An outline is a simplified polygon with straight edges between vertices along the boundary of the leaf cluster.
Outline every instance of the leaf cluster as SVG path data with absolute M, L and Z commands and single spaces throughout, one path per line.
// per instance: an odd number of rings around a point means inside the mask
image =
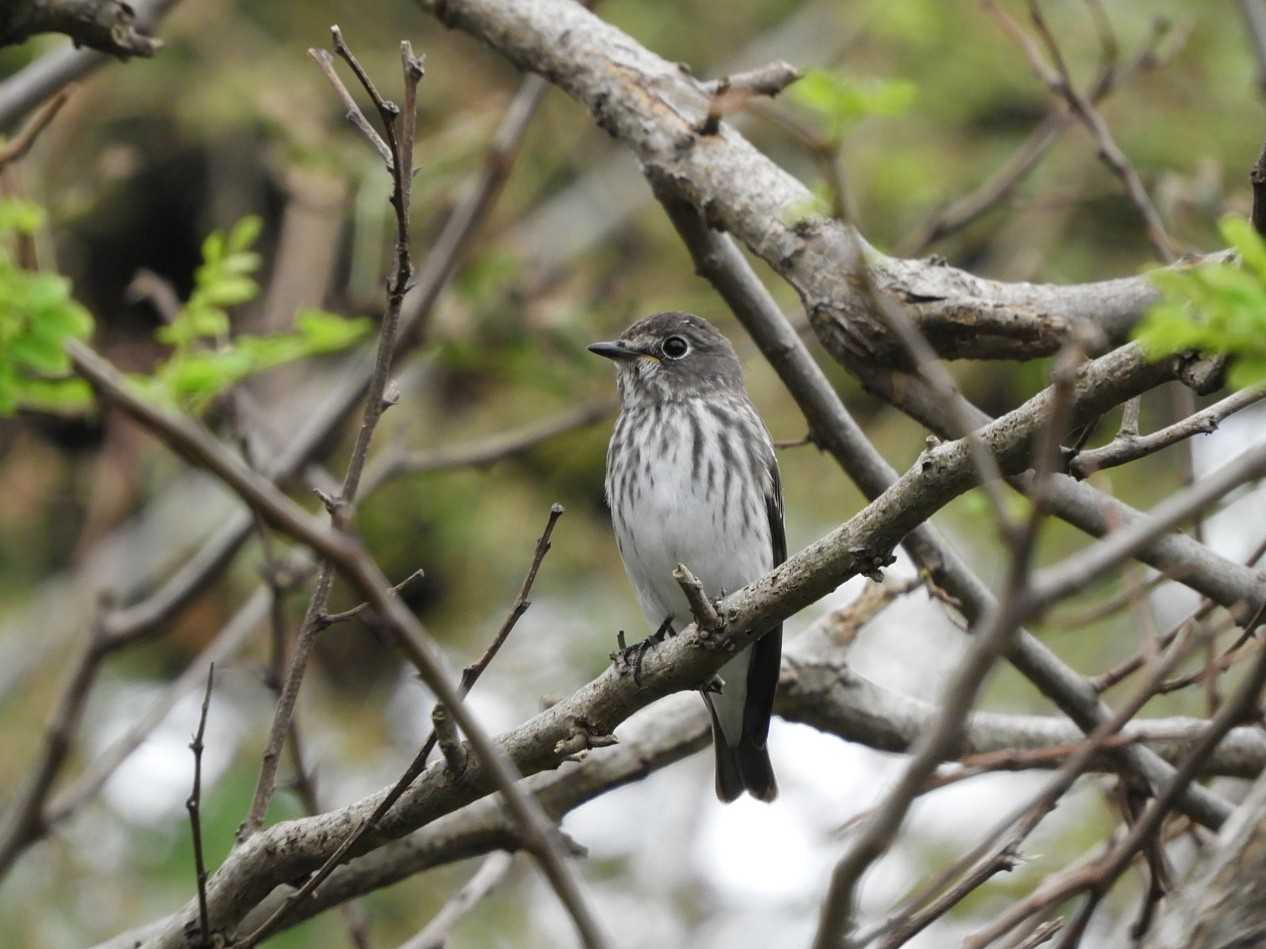
M 1238 253 L 1238 262 L 1214 262 L 1186 269 L 1158 270 L 1149 276 L 1162 295 L 1135 331 L 1135 336 L 1156 358 L 1194 350 L 1231 355 L 1227 384 L 1239 388 L 1266 379 L 1266 243 L 1243 217 L 1227 216 L 1220 221 L 1221 234 Z
M 10 414 L 21 406 L 56 411 L 85 404 L 90 396 L 86 385 L 79 380 L 64 378 L 70 371 L 70 360 L 63 348 L 66 338 L 83 339 L 92 334 L 93 320 L 89 312 L 72 298 L 70 282 L 62 275 L 24 270 L 8 245 L 15 240 L 28 239 L 44 226 L 44 210 L 31 202 L 14 199 L 0 200 L 0 415 Z
M 251 375 L 298 359 L 344 349 L 368 333 L 372 322 L 366 318 L 348 319 L 316 309 L 298 312 L 292 332 L 269 335 L 231 335 L 230 308 L 252 301 L 260 291 L 254 276 L 262 262 L 253 248 L 263 227 L 259 217 L 247 216 L 226 232 L 215 231 L 205 239 L 192 293 L 178 314 L 155 334 L 172 352 L 149 374 L 131 374 L 130 381 L 153 400 L 191 411 L 203 411 L 216 396 Z M 69 281 L 60 275 L 23 270 L 4 247 L 0 247 L 0 416 L 22 408 L 75 413 L 91 409 L 91 393 L 84 381 L 68 377 L 72 366 L 63 346 L 67 339 L 86 339 L 94 329 L 90 313 L 72 298 Z M 0 201 L 0 236 L 29 235 L 43 226 L 43 210 L 28 202 Z

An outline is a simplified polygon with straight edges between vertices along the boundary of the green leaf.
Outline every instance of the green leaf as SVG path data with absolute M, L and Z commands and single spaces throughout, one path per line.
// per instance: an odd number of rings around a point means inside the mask
M 68 372 L 70 368 L 70 360 L 62 348 L 59 337 L 34 333 L 27 333 L 8 343 L 6 357 L 16 364 L 21 365 L 40 373 L 53 374 Z
M 258 291 L 258 286 L 254 280 L 248 277 L 238 277 L 225 275 L 201 289 L 200 301 L 215 307 L 228 307 L 247 302 L 255 297 Z
M 248 249 L 254 244 L 262 231 L 263 223 L 262 218 L 257 215 L 248 215 L 239 220 L 231 229 L 228 237 L 227 246 L 230 253 L 239 253 Z
M 22 394 L 24 405 L 29 408 L 62 415 L 78 415 L 91 411 L 94 406 L 94 396 L 91 388 L 84 380 L 78 379 L 44 380 L 40 378 L 25 381 Z
M 217 231 L 212 231 L 205 239 L 202 246 L 202 256 L 204 261 L 208 264 L 212 264 L 218 262 L 223 255 L 224 249 L 224 237 L 222 233 Z
M 373 322 L 367 318 L 346 318 L 317 309 L 304 309 L 296 315 L 295 322 L 297 329 L 315 354 L 345 348 L 362 338 L 372 330 Z
M 1223 234 L 1241 256 L 1238 263 L 1213 262 L 1189 269 L 1157 271 L 1148 276 L 1161 292 L 1161 298 L 1142 319 L 1133 336 L 1156 358 L 1198 349 L 1232 356 L 1228 382 L 1237 388 L 1266 378 L 1266 244 L 1244 218 L 1226 217 L 1219 223 Z
M 1266 279 L 1266 244 L 1247 219 L 1231 215 L 1227 215 L 1219 220 L 1219 230 L 1224 238 L 1237 252 L 1243 261 L 1259 279 Z
M 788 93 L 791 99 L 818 116 L 823 123 L 825 134 L 830 138 L 838 138 L 848 125 L 868 116 L 877 115 L 891 116 L 904 113 L 914 101 L 918 89 L 913 83 L 905 80 L 891 80 L 872 78 L 852 79 L 838 71 L 811 70 L 789 88 Z

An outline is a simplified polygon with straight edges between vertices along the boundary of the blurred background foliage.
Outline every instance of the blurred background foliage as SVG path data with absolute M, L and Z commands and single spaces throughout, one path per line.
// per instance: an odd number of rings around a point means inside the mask
M 151 373 L 163 357 L 156 305 L 133 281 L 146 270 L 189 299 L 206 235 L 258 215 L 261 295 L 232 309 L 235 333 L 287 332 L 303 308 L 377 317 L 392 246 L 387 177 L 304 51 L 325 44 L 334 21 L 383 87 L 394 90 L 401 37 L 425 53 L 413 217 L 416 260 L 422 260 L 520 79 L 505 61 L 398 0 L 288 4 L 204 0 L 180 4 L 159 30 L 167 45 L 156 59 L 109 66 L 81 84 L 30 156 L 5 175 L 3 191 L 43 204 L 49 220 L 34 240 L 41 265 L 64 273 L 96 323 L 94 344 L 125 370 Z M 751 392 L 777 439 L 798 440 L 805 426 L 794 405 L 691 264 L 634 166 L 577 105 L 551 90 L 530 129 L 507 185 L 414 353 L 398 366 L 405 395 L 380 428 L 378 444 L 445 450 L 612 396 L 611 369 L 583 348 L 656 309 L 690 309 L 718 322 L 745 354 Z M 833 86 L 816 78 L 775 108 L 811 125 L 824 102 L 863 233 L 885 251 L 905 247 L 931 214 L 997 169 L 1052 106 L 1023 56 L 973 0 L 842 0 L 821 3 L 604 0 L 599 13 L 657 52 L 709 77 L 777 57 L 844 77 Z M 596 423 L 491 467 L 396 479 L 365 501 L 358 526 L 390 577 L 427 571 L 407 596 L 457 666 L 477 655 L 508 609 L 551 501 L 567 506 L 528 615 L 474 699 L 490 725 L 507 728 L 601 670 L 617 629 L 642 630 L 609 533 L 601 482 L 608 423 Z M 1102 109 L 1179 241 L 1199 251 L 1219 247 L 1218 216 L 1249 211 L 1246 171 L 1261 145 L 1261 95 L 1245 29 L 1227 4 L 1109 4 L 1122 63 L 1150 42 L 1156 16 L 1172 19 L 1160 65 L 1125 79 Z M 10 946 L 80 946 L 173 909 L 194 893 L 184 802 L 193 697 L 92 806 L 29 854 L 0 891 L 0 931 Z M 99 542 L 140 514 L 185 466 L 114 414 L 71 418 L 28 412 L 0 422 L 0 612 L 18 611 L 51 578 L 72 574 Z M 1134 273 L 1154 260 L 1136 212 L 1080 127 L 1073 127 L 1010 200 L 929 251 L 980 274 L 1013 280 L 1080 281 Z M 350 623 L 327 631 L 300 705 L 324 806 L 337 806 L 390 782 L 413 754 L 429 703 L 370 624 Z M 94 695 L 78 761 L 99 748 L 207 642 L 258 581 L 259 552 L 254 546 L 158 639 L 113 660 Z M 225 856 L 250 798 L 272 703 L 262 680 L 266 634 L 222 676 L 212 705 L 204 834 L 213 864 Z M 791 548 L 802 546 L 857 510 L 862 499 L 826 456 L 803 446 L 781 452 Z M 84 632 L 78 629 L 5 696 L 0 785 L 15 788 L 37 750 L 46 716 Z M 453 945 L 555 945 L 570 938 L 559 919 L 527 909 L 538 885 L 526 865 L 456 935 Z M 709 842 L 696 840 L 661 924 L 682 939 L 721 932 L 737 891 L 707 873 Z M 375 945 L 392 945 L 420 926 L 470 870 L 456 866 L 399 884 L 366 900 Z M 1069 606 L 1039 630 L 1078 669 L 1094 673 L 1138 648 L 1141 620 L 1130 610 L 1068 634 Z M 894 687 L 930 689 L 959 646 L 945 621 L 922 647 L 915 629 L 935 606 L 882 629 Z M 873 439 L 899 469 L 923 448 L 923 431 L 867 395 L 824 357 L 822 362 Z M 631 900 L 659 898 L 644 863 L 649 836 L 605 847 L 586 823 L 595 856 L 584 869 L 594 886 Z M 1046 364 L 955 365 L 967 394 L 996 414 L 1045 385 Z M 1181 447 L 1098 481 L 1131 504 L 1150 506 L 1187 476 Z M 982 503 L 968 494 L 937 518 L 991 581 L 1002 561 Z M 1046 5 L 1074 75 L 1089 84 L 1104 54 L 1085 4 Z M 759 146 L 810 184 L 821 187 L 820 167 L 784 125 L 755 115 L 739 120 Z M 688 797 L 691 814 L 715 806 L 698 760 L 618 796 Z M 1101 833 L 1109 811 L 1088 793 L 1079 822 L 1046 846 L 1046 857 L 1068 859 Z M 267 405 L 334 357 L 322 357 L 252 379 L 252 391 Z M 277 946 L 340 946 L 347 940 L 334 914 L 275 938 Z M 1047 710 L 1027 683 L 1001 669 L 989 697 L 999 708 Z M 828 858 L 834 827 L 870 800 L 856 789 L 806 830 Z M 951 844 L 932 830 L 907 851 L 906 884 Z M 1032 880 L 1041 867 L 998 882 L 960 909 L 968 918 Z M 64 42 L 45 38 L 0 52 L 0 78 Z M 1192 602 L 1183 592 L 1164 590 L 1150 604 L 1162 628 Z M 1052 524 L 1043 537 L 1044 557 L 1072 551 L 1080 535 Z M 784 899 L 790 934 L 812 916 L 813 892 Z M 1144 402 L 1145 429 L 1169 421 L 1176 407 L 1164 392 Z M 1185 692 L 1155 701 L 1155 712 L 1202 711 L 1204 697 Z M 172 558 L 194 551 L 201 533 L 167 524 Z M 1232 557 L 1256 541 L 1215 520 Z M 54 633 L 28 627 L 7 632 L 9 649 Z M 327 452 L 330 470 L 341 473 L 351 428 Z M 1108 577 L 1083 597 L 1094 604 L 1123 588 Z M 298 816 L 298 800 L 281 792 L 270 816 Z M 875 770 L 839 780 L 873 785 L 885 772 Z M 286 604 L 297 624 L 306 598 L 297 591 Z M 793 294 L 775 287 L 789 314 L 800 316 Z M 212 404 L 207 420 L 224 431 L 225 413 Z

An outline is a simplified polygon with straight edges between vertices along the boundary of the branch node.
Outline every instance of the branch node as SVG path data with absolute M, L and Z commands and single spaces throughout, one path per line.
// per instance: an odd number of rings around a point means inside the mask
M 684 563 L 678 563 L 673 572 L 673 577 L 686 597 L 702 638 L 708 638 L 725 627 L 725 620 L 721 617 L 712 601 L 707 597 L 701 582 Z
M 446 769 L 453 777 L 458 777 L 464 772 L 468 762 L 466 750 L 459 736 L 454 722 L 446 706 L 437 703 L 430 714 L 440 749 L 446 763 Z
M 556 742 L 553 750 L 555 754 L 561 756 L 563 760 L 578 762 L 583 760 L 589 750 L 618 744 L 617 737 L 597 727 L 583 717 L 572 717 L 570 721 L 571 726 L 566 737 Z

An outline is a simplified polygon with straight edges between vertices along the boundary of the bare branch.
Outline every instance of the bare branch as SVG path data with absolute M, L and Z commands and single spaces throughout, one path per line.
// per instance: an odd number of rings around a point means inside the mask
M 463 773 L 467 762 L 466 754 L 451 717 L 442 704 L 436 704 L 432 711 L 431 718 L 436 739 L 449 770 L 456 775 Z
M 99 618 L 92 623 L 86 644 L 60 696 L 55 710 L 46 730 L 39 759 L 29 770 L 30 777 L 6 812 L 0 830 L 0 880 L 4 877 L 24 850 L 47 833 L 47 823 L 44 813 L 45 803 L 54 783 L 71 752 L 75 735 L 81 723 L 84 709 L 102 660 L 107 653 Z M 99 597 L 98 616 L 109 610 L 109 597 Z
M 432 712 L 435 727 L 410 765 L 368 816 L 346 835 L 305 884 L 252 932 L 251 939 L 259 939 L 283 924 L 294 907 L 303 905 L 354 850 L 363 838 L 377 826 L 423 771 L 430 754 L 441 737 L 440 722 L 435 721 L 435 712 L 441 712 L 446 723 L 450 717 L 440 702 Z M 537 542 L 531 565 L 508 617 L 478 661 L 463 670 L 457 693 L 464 699 L 501 648 L 519 619 L 530 605 L 528 597 L 542 562 L 549 550 L 553 527 L 565 511 L 561 505 L 553 504 L 545 528 Z M 453 765 L 458 741 L 453 734 L 446 759 Z M 465 769 L 464 752 L 461 766 L 451 769 L 452 774 L 460 775 Z
M 984 5 L 1025 54 L 1036 73 L 1053 94 L 1064 99 L 1073 113 L 1082 121 L 1095 140 L 1100 158 L 1124 183 L 1128 195 L 1145 223 L 1149 238 L 1161 259 L 1171 262 L 1181 255 L 1181 249 L 1168 234 L 1161 218 L 1136 171 L 1115 141 L 1103 116 L 1089 99 L 1077 90 L 1057 43 L 1041 12 L 1039 0 L 1029 0 L 1030 15 L 1051 60 L 1048 65 L 1034 42 L 1005 11 L 992 0 L 985 0 Z
M 423 930 L 401 945 L 399 949 L 444 949 L 453 928 L 493 889 L 505 878 L 513 862 L 513 854 L 506 852 L 497 852 L 486 858 L 468 882 L 449 898 Z
M 691 253 L 699 273 L 711 281 L 775 368 L 805 415 L 816 442 L 833 456 L 868 498 L 879 498 L 897 481 L 897 475 L 862 432 L 765 287 L 730 240 L 710 230 L 692 207 L 675 197 L 668 182 L 655 182 L 656 192 Z M 1013 641 L 1007 658 L 1087 733 L 1109 719 L 1111 712 L 1101 704 L 1091 684 L 1063 663 L 1039 640 L 1021 629 Z M 972 622 L 992 611 L 997 601 L 989 589 L 929 524 L 921 521 L 901 541 L 913 559 L 941 586 L 946 587 Z M 1173 771 L 1146 748 L 1131 747 L 1120 750 L 1120 760 L 1149 781 L 1159 781 Z M 1057 478 L 1051 508 L 1065 517 L 1069 510 L 1083 511 L 1090 505 L 1082 499 L 1065 505 L 1059 487 L 1069 479 Z M 1236 598 L 1261 587 L 1256 575 L 1246 572 L 1232 595 Z M 1208 819 L 1226 811 L 1225 805 L 1206 800 L 1197 805 Z M 1123 505 L 1106 515 L 1100 532 L 1107 533 L 1110 523 L 1125 520 Z M 969 405 L 974 428 L 986 424 L 989 418 Z M 906 386 L 904 377 L 893 393 L 919 392 L 922 382 Z M 942 401 L 929 397 L 929 405 L 945 417 L 951 415 Z M 1104 506 L 1096 496 L 1093 506 L 1098 510 Z
M 388 171 L 392 168 L 393 158 L 390 148 L 368 120 L 335 70 L 333 57 L 327 50 L 311 48 L 307 51 L 326 76 L 345 105 L 347 119 L 358 128 L 382 158 Z
M 14 137 L 4 142 L 0 149 L 0 171 L 9 164 L 19 160 L 28 153 L 41 133 L 52 121 L 68 100 L 72 90 L 63 89 L 50 98 L 22 127 Z
M 746 72 L 733 74 L 706 85 L 712 96 L 707 115 L 698 130 L 701 135 L 715 135 L 719 129 L 719 124 L 724 115 L 742 109 L 752 97 L 775 97 L 801 77 L 800 71 L 786 62 L 778 61 Z
M 1064 563 L 1041 572 L 1035 580 L 1032 595 L 1034 609 L 1042 608 L 1067 595 L 1139 551 L 1216 501 L 1250 480 L 1266 477 L 1266 444 L 1245 451 L 1233 461 L 1200 480 L 1190 488 L 1167 498 L 1155 507 L 1147 517 L 1126 526 Z M 1256 609 L 1256 604 L 1247 602 L 1243 604 L 1245 616 Z
M 338 497 L 328 507 L 336 525 L 342 528 L 351 515 L 375 429 L 388 404 L 384 398 L 394 353 L 397 329 L 406 290 L 413 274 L 410 252 L 409 201 L 412 166 L 413 142 L 405 143 L 399 132 L 414 130 L 413 122 L 401 122 L 398 108 L 385 102 L 344 41 L 337 25 L 330 28 L 336 52 L 348 62 L 378 108 L 392 156 L 389 168 L 393 184 L 391 201 L 396 217 L 395 269 L 388 283 L 386 309 L 381 323 L 375 360 L 365 397 L 365 408 Z M 334 567 L 328 563 L 321 566 L 287 672 L 281 695 L 276 706 L 254 796 L 248 814 L 238 834 L 239 842 L 262 827 L 275 787 L 277 769 L 307 665 L 333 585 Z M 403 69 L 407 103 L 415 104 L 415 87 L 423 75 L 407 62 Z
M 917 255 L 925 252 L 930 245 L 963 229 L 1005 201 L 1041 162 L 1075 119 L 1061 99 L 1000 167 L 987 179 L 969 193 L 945 206 L 899 243 L 900 253 L 907 255 Z M 1153 23 L 1151 35 L 1135 58 L 1122 69 L 1104 66 L 1087 97 L 1095 106 L 1103 101 L 1125 81 L 1140 73 L 1157 68 L 1183 45 L 1181 36 L 1162 53 L 1160 46 L 1170 31 L 1170 23 L 1158 17 Z
M 209 667 L 198 727 L 189 746 L 194 756 L 194 772 L 192 790 L 186 802 L 191 827 L 196 875 L 198 910 L 197 940 L 192 943 L 198 949 L 208 949 L 212 946 L 206 894 L 207 870 L 203 852 L 202 833 L 200 817 L 202 756 L 204 735 L 214 678 L 214 662 Z
M 131 5 L 120 0 L 11 0 L 0 13 L 0 46 L 21 43 L 35 34 L 50 32 L 64 33 L 72 39 L 76 47 L 87 47 L 126 60 L 133 56 L 152 57 L 162 46 L 162 42 L 146 33 Z
M 719 630 L 724 623 L 712 601 L 708 598 L 701 582 L 684 563 L 680 563 L 673 569 L 673 577 L 688 601 L 691 613 L 699 629 L 707 633 Z
M 603 943 L 542 815 L 517 786 L 515 768 L 461 702 L 456 688 L 449 682 L 418 620 L 400 602 L 374 562 L 339 530 L 324 527 L 264 479 L 227 453 L 213 438 L 191 422 L 154 407 L 133 393 L 115 369 L 77 340 L 65 345 L 75 368 L 99 392 L 161 438 L 167 446 L 214 473 L 272 525 L 314 549 L 338 568 L 383 619 L 396 645 L 418 669 L 424 681 L 450 709 L 480 759 L 479 773 L 505 794 L 508 807 L 522 825 L 526 843 L 567 906 L 590 947 Z M 220 874 L 212 878 L 213 888 Z
M 368 610 L 368 603 L 363 602 L 351 608 L 331 614 L 319 614 L 314 622 L 322 629 L 326 627 L 358 618 Z M 425 578 L 425 573 L 423 569 L 419 568 L 392 588 L 397 595 L 402 595 L 414 582 Z

